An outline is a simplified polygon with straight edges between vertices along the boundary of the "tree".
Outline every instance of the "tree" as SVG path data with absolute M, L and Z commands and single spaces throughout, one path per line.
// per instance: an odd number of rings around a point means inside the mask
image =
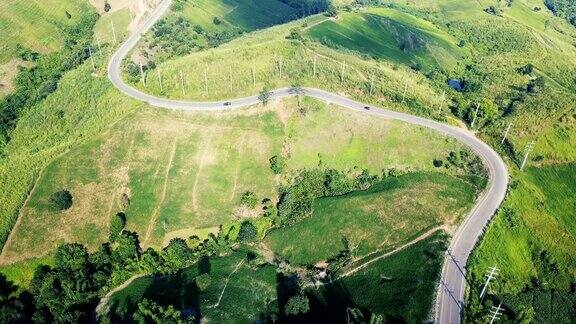
M 293 84 L 290 89 L 290 93 L 294 94 L 297 96 L 298 106 L 299 108 L 301 104 L 301 96 L 306 93 L 303 87 L 297 84 Z
M 69 209 L 72 206 L 73 202 L 73 198 L 71 194 L 68 190 L 62 190 L 56 192 L 51 195 L 50 199 L 50 203 L 53 208 L 57 211 L 61 211 Z
M 443 161 L 440 159 L 434 159 L 433 161 L 433 165 L 438 168 L 442 166 L 443 166 Z
M 128 231 L 123 231 L 119 236 L 114 244 L 112 252 L 112 258 L 116 266 L 121 266 L 125 264 L 130 260 L 135 260 L 139 258 L 141 254 L 141 248 L 139 242 L 138 236 L 136 233 Z
M 154 323 L 158 324 L 165 323 L 171 323 L 182 324 L 187 323 L 181 319 L 181 312 L 170 305 L 168 307 L 164 307 L 159 305 L 155 302 L 147 299 L 143 299 L 138 305 L 137 311 L 133 314 L 133 318 L 137 323 L 144 324 Z M 193 322 L 192 319 L 187 319 L 191 322 Z
M 269 161 L 271 170 L 276 174 L 281 174 L 284 170 L 286 166 L 286 162 L 284 158 L 282 156 L 276 155 L 269 159 Z
M 165 261 L 166 265 L 171 269 L 176 270 L 184 267 L 187 263 L 193 256 L 192 252 L 188 247 L 185 240 L 181 238 L 173 238 L 170 242 L 168 246 L 163 250 L 162 256 Z
M 304 314 L 308 312 L 310 310 L 308 297 L 304 295 L 295 295 L 297 296 L 290 297 L 285 307 L 285 313 L 288 315 L 295 315 Z
M 543 77 L 538 77 L 530 80 L 528 85 L 527 86 L 527 93 L 532 94 L 536 94 L 540 92 L 541 92 L 545 85 L 545 81 Z
M 250 242 L 254 241 L 257 237 L 257 229 L 252 223 L 248 221 L 245 221 L 241 224 L 238 236 L 238 241 L 245 242 Z
M 266 106 L 270 99 L 272 94 L 273 93 L 269 91 L 267 87 L 266 87 L 260 91 L 258 98 L 262 103 L 265 107 Z
M 111 10 L 111 6 L 109 2 L 107 1 L 105 1 L 104 6 L 104 10 L 105 12 L 109 12 Z
M 115 242 L 118 237 L 124 228 L 126 223 L 126 217 L 124 213 L 120 212 L 115 215 L 112 218 L 110 222 L 109 237 L 109 242 L 111 243 Z
M 246 191 L 241 195 L 240 202 L 241 204 L 249 208 L 253 208 L 252 209 L 256 207 L 258 203 L 258 199 L 254 193 L 250 191 Z
M 213 19 L 213 23 L 216 25 L 220 25 L 222 22 L 222 20 L 218 17 L 214 17 Z

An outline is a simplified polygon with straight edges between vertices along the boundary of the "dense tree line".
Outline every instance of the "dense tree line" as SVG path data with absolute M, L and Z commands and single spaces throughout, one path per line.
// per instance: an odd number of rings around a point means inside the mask
M 99 17 L 96 12 L 84 12 L 72 26 L 60 26 L 64 40 L 64 46 L 62 50 L 43 55 L 39 55 L 20 46 L 18 52 L 20 56 L 27 60 L 35 60 L 34 66 L 30 68 L 21 68 L 14 81 L 14 91 L 0 100 L 0 154 L 2 149 L 10 139 L 10 132 L 16 125 L 19 117 L 24 110 L 38 103 L 57 89 L 59 80 L 65 72 L 78 66 L 89 57 L 88 48 L 92 40 L 93 28 Z
M 357 190 L 364 190 L 379 180 L 379 177 L 370 175 L 368 171 L 364 170 L 360 172 L 344 172 L 333 169 L 314 169 L 310 170 L 303 170 L 297 176 L 292 185 L 281 188 L 278 206 L 278 214 L 279 220 L 283 223 L 293 223 L 311 214 L 313 210 L 313 204 L 315 199 L 321 197 L 342 195 Z
M 298 17 L 304 17 L 310 15 L 315 14 L 326 11 L 331 7 L 331 0 L 278 0 L 281 2 L 297 10 Z

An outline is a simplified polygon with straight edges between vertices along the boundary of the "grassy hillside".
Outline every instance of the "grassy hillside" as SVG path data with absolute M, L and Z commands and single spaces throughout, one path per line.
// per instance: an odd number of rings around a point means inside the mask
M 415 66 L 420 65 L 427 67 L 448 66 L 456 64 L 458 60 L 462 58 L 463 50 L 458 48 L 456 39 L 430 22 L 402 12 L 397 10 L 385 8 L 370 8 L 352 12 L 342 12 L 336 19 L 323 22 L 309 29 L 306 33 L 314 40 L 320 42 L 330 47 L 340 48 L 357 52 L 361 55 L 378 59 Z
M 344 247 L 344 238 L 354 249 L 355 258 L 360 258 L 377 250 L 385 250 L 408 241 L 434 227 L 456 223 L 474 201 L 474 188 L 469 184 L 457 178 L 435 173 L 415 173 L 385 180 L 366 191 L 361 191 L 341 196 L 321 198 L 315 202 L 313 215 L 295 225 L 271 231 L 265 241 L 272 249 L 292 263 L 306 265 L 312 265 L 320 261 L 327 260 Z
M 337 20 L 317 17 L 245 36 L 208 53 L 198 53 L 165 63 L 147 71 L 147 86 L 136 85 L 145 91 L 172 98 L 221 99 L 256 92 L 265 87 L 288 86 L 294 84 L 316 86 L 395 109 L 408 111 L 449 121 L 456 118 L 474 129 L 506 158 L 512 173 L 512 185 L 506 206 L 520 221 L 515 223 L 514 235 L 504 230 L 490 230 L 471 262 L 471 278 L 481 278 L 492 257 L 499 256 L 505 284 L 494 290 L 494 297 L 525 291 L 529 294 L 539 291 L 533 283 L 545 280 L 545 273 L 534 269 L 545 246 L 544 258 L 552 260 L 562 280 L 548 282 L 548 287 L 566 293 L 567 285 L 576 281 L 570 268 L 574 257 L 565 253 L 560 240 L 544 239 L 571 237 L 571 223 L 566 221 L 569 211 L 552 207 L 543 214 L 550 215 L 545 225 L 531 216 L 543 212 L 543 205 L 531 206 L 549 187 L 565 188 L 556 195 L 566 200 L 549 202 L 550 206 L 574 204 L 574 197 L 565 194 L 575 190 L 573 182 L 560 183 L 557 174 L 563 174 L 576 160 L 573 143 L 576 138 L 576 113 L 573 102 L 576 98 L 576 29 L 546 8 L 541 1 L 517 0 L 510 2 L 485 0 L 470 2 L 453 0 L 389 1 L 385 8 L 342 9 Z M 520 308 L 536 306 L 538 298 L 527 297 L 515 302 L 510 318 L 520 317 Z M 517 172 L 527 143 L 536 141 L 527 163 L 532 166 L 525 173 Z M 453 89 L 446 83 L 450 78 L 459 81 L 461 89 Z M 504 211 L 500 211 L 492 228 L 500 228 Z M 504 131 L 510 123 L 511 129 L 504 144 L 500 144 Z M 414 43 L 411 51 L 401 50 L 400 45 Z M 140 80 L 136 74 L 131 81 L 135 84 Z M 483 245 L 499 250 L 495 254 Z M 553 320 L 542 315 L 542 321 Z M 535 236 L 534 227 L 541 231 Z
M 18 64 L 30 65 L 32 60 L 26 56 L 26 52 L 44 54 L 61 49 L 64 45 L 63 29 L 74 24 L 81 15 L 80 12 L 89 10 L 88 1 L 58 0 L 37 1 L 7 0 L 0 3 L 0 32 L 3 40 L 0 45 L 0 97 L 12 91 L 12 80 L 16 73 Z
M 147 111 L 117 124 L 105 134 L 87 141 L 51 163 L 43 172 L 21 212 L 20 222 L 13 232 L 14 239 L 6 246 L 3 256 L 6 263 L 50 253 L 60 242 L 80 242 L 94 249 L 107 239 L 109 218 L 120 210 L 126 210 L 128 228 L 139 233 L 145 246 L 163 246 L 174 236 L 187 236 L 204 231 L 216 231 L 218 225 L 246 215 L 240 207 L 240 197 L 244 191 L 253 191 L 259 199 L 268 198 L 275 199 L 278 181 L 270 169 L 268 160 L 275 155 L 284 155 L 291 170 L 316 166 L 320 158 L 325 166 L 342 170 L 367 168 L 375 175 L 385 169 L 433 171 L 432 159 L 446 157 L 451 150 L 460 150 L 461 146 L 454 141 L 428 130 L 393 121 L 376 119 L 311 100 L 304 100 L 304 110 L 296 108 L 296 98 L 270 107 L 217 114 Z M 54 210 L 49 202 L 52 193 L 63 189 L 71 190 L 74 200 L 73 208 L 63 213 Z M 459 214 L 463 211 L 461 205 L 446 205 L 447 210 Z M 455 184 L 463 185 L 461 194 L 474 190 L 455 179 Z M 439 185 L 441 179 L 436 179 L 431 186 Z M 129 203 L 123 203 L 123 196 L 128 197 Z

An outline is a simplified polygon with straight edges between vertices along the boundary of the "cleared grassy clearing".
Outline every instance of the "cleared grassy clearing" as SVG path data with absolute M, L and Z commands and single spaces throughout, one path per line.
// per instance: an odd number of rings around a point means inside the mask
M 475 198 L 473 186 L 457 178 L 438 173 L 414 173 L 396 177 L 389 178 L 367 190 L 341 196 L 316 199 L 313 214 L 294 225 L 274 230 L 264 240 L 272 249 L 292 263 L 306 265 L 325 260 L 335 255 L 345 247 L 342 240 L 346 239 L 353 248 L 355 257 L 360 258 L 376 250 L 385 250 L 409 241 L 420 234 L 436 226 L 454 224 L 472 204 Z
M 175 275 L 159 278 L 146 277 L 137 279 L 126 288 L 113 295 L 110 301 L 111 318 L 129 320 L 137 305 L 143 298 L 154 300 L 163 305 L 173 305 L 179 309 L 199 311 L 206 319 L 216 322 L 252 322 L 257 319 L 259 313 L 265 311 L 268 303 L 276 297 L 276 272 L 275 267 L 268 265 L 254 269 L 248 266 L 246 259 L 246 251 L 242 250 L 229 256 L 209 258 L 209 270 L 210 283 L 205 289 L 201 290 L 196 283 L 195 279 L 200 273 L 198 267 L 192 267 L 179 272 Z
M 109 218 L 125 207 L 128 229 L 138 232 L 145 246 L 160 246 L 172 237 L 199 232 L 205 235 L 219 225 L 243 215 L 238 208 L 240 196 L 244 191 L 253 191 L 259 199 L 276 197 L 276 181 L 267 161 L 272 155 L 287 154 L 290 170 L 316 166 L 320 156 L 325 166 L 345 170 L 356 167 L 369 169 L 375 174 L 392 167 L 402 170 L 433 170 L 432 159 L 446 156 L 450 150 L 458 150 L 462 147 L 452 140 L 430 131 L 393 121 L 372 118 L 309 99 L 302 100 L 307 112 L 303 116 L 296 106 L 296 98 L 282 102 L 273 103 L 267 108 L 253 108 L 220 114 L 171 112 L 158 110 L 142 112 L 120 123 L 103 135 L 90 140 L 61 157 L 48 166 L 21 212 L 20 224 L 14 230 L 12 242 L 5 249 L 4 258 L 7 263 L 49 253 L 61 242 L 81 242 L 93 249 L 107 239 Z M 54 211 L 48 203 L 51 193 L 65 188 L 72 192 L 74 203 L 71 209 L 62 213 Z M 129 197 L 129 204 L 122 206 L 122 195 Z
M 352 13 L 345 12 L 340 14 L 337 20 L 326 21 L 309 29 L 307 33 L 312 39 L 331 47 L 347 49 L 368 56 L 397 63 L 402 63 L 411 65 L 420 64 L 428 68 L 438 66 L 447 66 L 456 64 L 458 60 L 462 58 L 464 52 L 457 46 L 457 40 L 427 21 L 393 9 L 379 8 L 371 8 Z

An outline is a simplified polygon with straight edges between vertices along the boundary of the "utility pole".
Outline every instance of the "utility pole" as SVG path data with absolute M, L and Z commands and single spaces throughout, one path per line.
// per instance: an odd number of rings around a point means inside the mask
M 406 81 L 403 93 L 401 104 L 404 104 L 406 94 L 408 86 L 408 80 L 406 80 Z
M 482 300 L 486 292 L 488 285 L 493 278 L 498 275 L 499 269 L 495 266 L 488 268 L 488 274 L 486 275 L 487 279 L 482 290 L 480 295 L 480 299 Z
M 501 311 L 503 311 L 503 308 L 501 307 L 502 303 L 501 301 L 497 307 L 492 306 L 491 312 L 492 318 L 491 316 L 490 324 L 493 324 L 495 320 L 497 320 L 500 315 L 502 314 Z
M 442 96 L 441 101 L 438 112 L 440 114 L 442 110 L 445 99 L 445 92 L 444 90 Z
M 207 66 L 207 62 L 205 65 L 204 77 L 205 85 L 205 91 L 208 96 L 208 82 L 207 71 L 208 67 Z
M 513 123 L 509 123 L 509 125 L 507 127 L 502 139 L 501 144 L 501 145 L 504 144 L 504 143 L 511 128 L 512 124 Z
M 112 35 L 113 33 L 114 44 L 117 44 L 117 40 L 115 30 L 113 21 L 111 21 L 111 25 Z
M 373 88 L 374 76 L 374 71 L 371 76 L 370 85 L 369 95 L 371 96 L 373 92 Z
M 162 92 L 163 92 L 163 88 L 162 81 L 161 73 L 159 69 L 157 69 L 157 74 L 160 90 Z
M 478 103 L 476 103 L 476 108 L 473 120 L 471 124 L 471 128 L 473 128 L 477 117 L 480 106 L 480 104 Z
M 232 92 L 232 68 L 233 67 L 229 66 L 229 84 L 230 92 Z
M 143 68 L 142 63 L 139 63 L 139 67 L 141 75 L 141 79 L 142 83 L 144 86 L 145 87 L 146 87 L 145 76 L 144 77 L 144 72 Z
M 279 70 L 280 78 L 282 78 L 282 74 L 283 62 L 281 57 L 279 60 Z
M 313 61 L 313 77 L 317 77 L 316 76 L 317 68 L 316 70 L 317 62 L 317 54 L 315 54 Z
M 252 69 L 253 83 L 254 88 L 256 85 L 256 77 L 255 66 L 254 64 Z
M 95 34 L 95 38 L 97 43 L 98 49 L 99 54 L 101 54 L 101 43 L 99 39 L 98 35 Z
M 529 154 L 533 148 L 535 141 L 530 141 L 526 146 L 525 151 L 525 155 L 522 164 L 521 163 L 520 171 L 522 171 L 528 159 Z
M 91 61 L 94 72 L 96 69 L 93 57 L 93 55 L 91 47 L 88 47 L 89 54 Z
M 181 86 L 182 92 L 183 97 L 185 95 L 184 80 L 183 73 L 184 72 L 180 71 Z

